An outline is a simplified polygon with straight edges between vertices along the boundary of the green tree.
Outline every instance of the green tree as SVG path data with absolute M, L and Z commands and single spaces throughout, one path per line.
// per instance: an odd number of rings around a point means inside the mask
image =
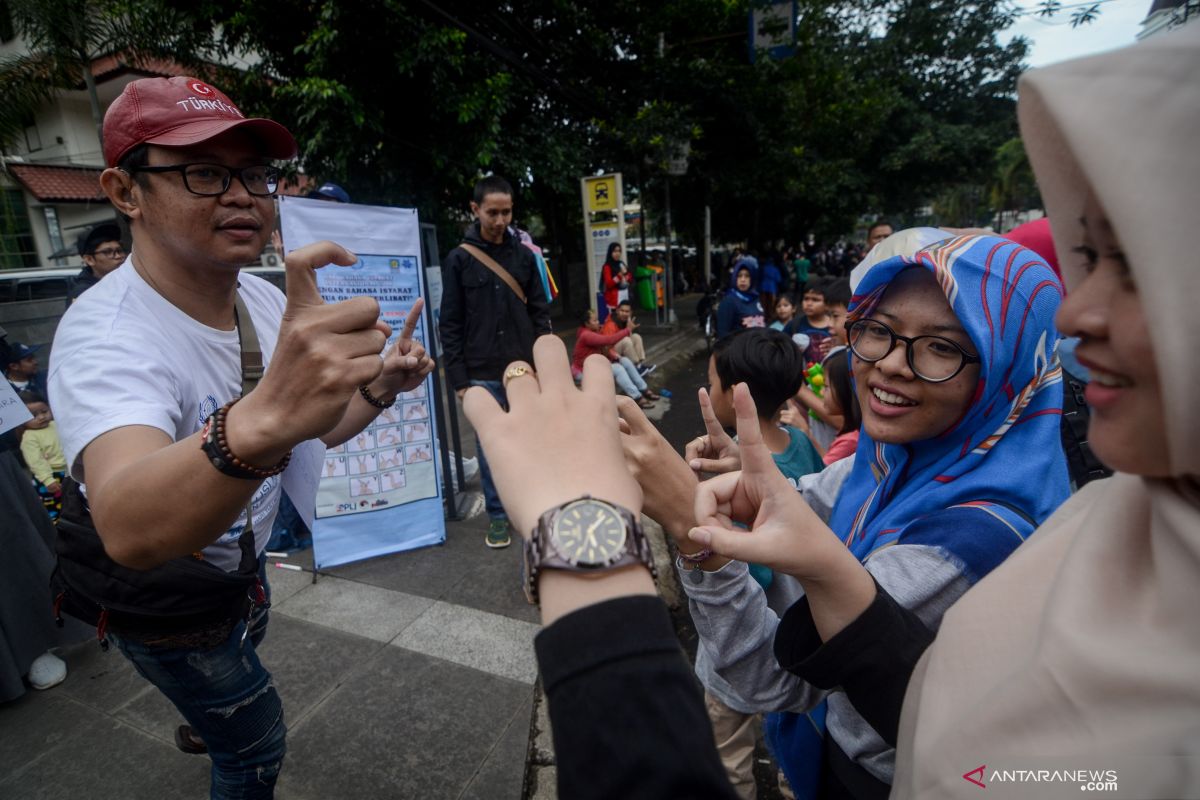
M 1002 232 L 1015 226 L 1018 212 L 1041 205 L 1040 197 L 1033 172 L 1022 142 L 1019 138 L 1013 138 L 1002 144 L 995 153 L 993 177 L 989 189 L 990 201 L 998 216 L 997 226 Z M 1009 212 L 1013 214 L 1006 223 L 1006 216 Z
M 997 44 L 996 35 L 1009 22 L 1010 5 L 989 0 L 840 0 L 830 3 L 801 0 L 794 56 L 781 60 L 746 58 L 747 0 L 700 0 L 663 5 L 621 0 L 598 4 L 519 0 L 500 8 L 457 0 L 199 0 L 122 0 L 115 15 L 126 21 L 122 46 L 129 52 L 169 57 L 228 89 L 248 113 L 267 114 L 291 126 L 302 143 L 301 167 L 316 180 L 336 179 L 360 201 L 412 205 L 441 225 L 444 246 L 458 238 L 471 185 L 480 174 L 496 170 L 518 184 L 520 214 L 542 221 L 557 255 L 582 256 L 578 178 L 600 170 L 621 170 L 650 213 L 661 214 L 664 153 L 685 141 L 690 147 L 689 171 L 672 182 L 676 226 L 687 239 L 699 238 L 703 206 L 710 205 L 717 239 L 766 241 L 810 232 L 829 237 L 847 232 L 864 212 L 910 212 L 956 185 L 988 182 L 995 148 L 1016 134 L 1013 95 L 1025 43 Z

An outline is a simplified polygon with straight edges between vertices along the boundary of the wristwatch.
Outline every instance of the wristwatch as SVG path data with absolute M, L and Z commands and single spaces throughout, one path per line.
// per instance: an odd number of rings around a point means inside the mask
M 538 604 L 537 579 L 543 568 L 595 574 L 614 570 L 638 563 L 645 564 L 655 579 L 657 575 L 649 542 L 637 517 L 626 508 L 585 495 L 543 513 L 524 549 L 525 571 L 525 593 L 531 603 Z

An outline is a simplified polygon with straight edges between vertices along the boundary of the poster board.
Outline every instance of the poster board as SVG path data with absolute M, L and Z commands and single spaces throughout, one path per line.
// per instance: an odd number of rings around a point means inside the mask
M 342 445 L 326 450 L 316 500 L 316 517 L 313 524 L 314 564 L 317 569 L 444 542 L 446 536 L 438 461 L 436 413 L 431 376 L 415 389 L 398 396 L 395 406 L 382 412 L 366 429 Z M 381 318 L 392 327 L 391 345 L 417 297 L 429 299 L 421 255 L 418 217 L 414 209 L 356 205 L 282 196 L 280 200 L 280 216 L 285 252 L 322 239 L 335 241 L 359 256 L 352 267 L 327 266 L 317 271 L 317 285 L 327 303 L 365 295 L 375 297 L 380 302 Z M 413 338 L 430 348 L 432 338 L 423 313 Z

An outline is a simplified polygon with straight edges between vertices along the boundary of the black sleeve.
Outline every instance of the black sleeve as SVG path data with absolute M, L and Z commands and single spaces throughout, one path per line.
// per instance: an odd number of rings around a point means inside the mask
M 548 702 L 557 764 L 558 794 L 564 798 L 611 798 L 657 800 L 664 798 L 736 798 L 718 757 L 698 684 L 678 642 L 664 603 L 658 597 L 626 597 L 587 607 L 561 618 L 536 636 L 535 647 Z
M 448 385 L 454 390 L 468 386 L 469 382 L 464 355 L 464 299 L 459 278 L 462 266 L 461 262 L 467 254 L 456 247 L 444 258 L 442 272 L 443 293 L 439 317 L 439 333 L 442 349 L 441 357 Z
M 827 642 L 822 642 L 813 622 L 807 599 L 803 597 L 788 609 L 776 630 L 775 653 L 781 666 L 821 689 L 841 688 L 858 712 L 888 744 L 895 746 L 902 705 L 909 680 L 918 660 L 936 635 L 912 611 L 898 604 L 883 588 L 876 584 L 877 594 L 871 605 L 852 623 Z

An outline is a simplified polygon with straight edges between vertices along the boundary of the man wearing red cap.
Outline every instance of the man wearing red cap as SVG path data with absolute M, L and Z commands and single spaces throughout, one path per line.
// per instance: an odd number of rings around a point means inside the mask
M 411 336 L 421 308 L 416 305 L 397 343 L 380 359 L 389 331 L 369 296 L 326 306 L 317 291 L 314 270 L 328 264 L 351 265 L 357 257 L 330 241 L 297 249 L 286 258 L 288 296 L 239 268 L 259 256 L 273 228 L 278 173 L 271 160 L 294 158 L 297 148 L 291 134 L 275 121 L 246 118 L 230 99 L 203 80 L 179 78 L 134 80 L 108 110 L 104 123 L 106 169 L 100 183 L 115 208 L 128 219 L 134 242 L 127 262 L 71 305 L 56 333 L 49 389 L 75 488 L 59 534 L 62 609 L 93 622 L 176 706 L 188 722 L 176 735 L 182 750 L 208 753 L 213 761 L 211 797 L 270 798 L 286 748 L 280 697 L 254 651 L 267 625 L 263 553 L 283 486 L 310 517 L 324 446 L 340 444 L 363 428 L 400 393 L 420 385 L 434 364 Z

